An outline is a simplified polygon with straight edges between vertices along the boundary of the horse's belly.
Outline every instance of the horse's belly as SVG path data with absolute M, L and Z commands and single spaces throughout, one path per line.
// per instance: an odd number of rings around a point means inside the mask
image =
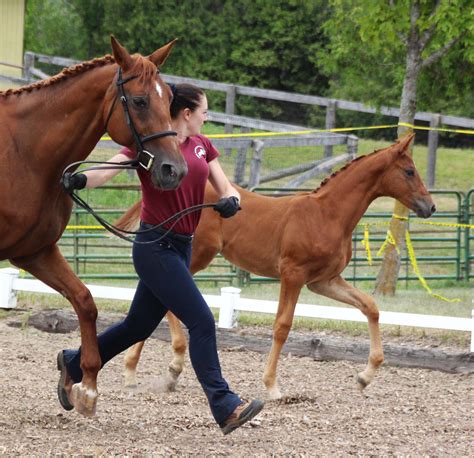
M 243 250 L 233 250 L 229 247 L 226 247 L 222 253 L 227 260 L 238 267 L 253 274 L 271 278 L 280 278 L 277 259 L 273 259 L 267 255 L 254 251 L 249 251 L 243 252 Z
M 61 235 L 67 222 L 68 217 L 61 212 L 55 213 L 49 208 L 44 211 L 40 209 L 28 214 L 21 210 L 15 215 L 4 212 L 0 220 L 0 260 L 12 259 L 31 255 L 56 242 Z

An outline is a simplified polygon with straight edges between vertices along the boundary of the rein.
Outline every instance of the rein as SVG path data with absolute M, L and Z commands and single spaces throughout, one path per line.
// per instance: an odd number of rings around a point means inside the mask
M 119 92 L 114 99 L 106 119 L 105 128 L 107 132 L 107 127 L 119 94 L 124 111 L 126 122 L 132 133 L 136 145 L 137 155 L 135 159 L 118 163 L 98 161 L 80 161 L 72 163 L 65 168 L 63 172 L 63 176 L 70 169 L 83 164 L 101 164 L 101 166 L 92 166 L 72 173 L 72 176 L 85 171 L 115 169 L 130 169 L 137 170 L 140 166 L 148 172 L 152 167 L 155 157 L 143 147 L 143 143 L 157 138 L 161 138 L 167 136 L 176 136 L 178 132 L 172 131 L 162 131 L 142 137 L 138 134 L 129 111 L 128 100 L 123 87 L 127 82 L 137 77 L 136 74 L 122 80 L 122 70 L 119 66 L 116 84 Z M 114 226 L 103 218 L 95 211 L 80 196 L 73 192 L 70 195 L 73 201 L 88 212 L 107 230 L 116 236 L 131 243 L 142 244 L 149 244 L 159 242 L 169 234 L 176 223 L 186 215 L 199 210 L 212 207 L 216 204 L 201 204 L 190 207 L 180 211 L 161 223 L 145 230 L 135 231 L 127 231 Z M 174 221 L 170 228 L 163 234 L 155 240 L 144 242 L 139 242 L 124 234 L 136 235 L 153 231 L 158 229 L 162 229 L 164 225 L 172 221 Z

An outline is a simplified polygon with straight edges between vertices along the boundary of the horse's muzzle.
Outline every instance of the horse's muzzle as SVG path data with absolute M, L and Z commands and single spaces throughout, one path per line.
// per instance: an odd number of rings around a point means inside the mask
M 419 199 L 415 200 L 414 206 L 414 210 L 419 218 L 429 218 L 436 210 L 435 204 L 433 202 L 431 198 L 426 198 L 424 199 Z
M 166 190 L 172 190 L 178 188 L 182 180 L 186 175 L 188 171 L 186 163 L 180 164 L 172 164 L 164 162 L 159 164 L 152 173 L 152 178 L 153 184 L 159 188 Z

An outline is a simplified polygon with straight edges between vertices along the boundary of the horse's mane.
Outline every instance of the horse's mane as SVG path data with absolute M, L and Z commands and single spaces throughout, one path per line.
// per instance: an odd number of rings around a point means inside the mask
M 0 97 L 7 97 L 11 95 L 19 95 L 25 92 L 30 92 L 54 85 L 74 76 L 79 75 L 87 71 L 98 67 L 115 63 L 115 58 L 111 55 L 106 55 L 99 58 L 95 58 L 89 61 L 83 62 L 64 69 L 58 74 L 49 78 L 15 89 L 9 89 L 5 91 L 0 91 Z M 153 63 L 139 54 L 134 54 L 134 63 L 131 71 L 137 74 L 141 80 L 148 78 L 156 73 L 156 68 Z
M 380 149 L 366 155 L 362 155 L 354 159 L 346 164 L 338 170 L 325 178 L 320 184 L 319 187 L 312 191 L 313 194 L 317 193 L 320 189 L 324 186 L 333 178 L 349 168 L 355 163 L 361 160 L 372 156 L 378 153 L 384 149 Z

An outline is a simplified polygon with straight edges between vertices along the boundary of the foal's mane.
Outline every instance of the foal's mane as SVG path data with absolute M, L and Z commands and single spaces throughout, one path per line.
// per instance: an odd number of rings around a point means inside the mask
M 105 55 L 105 56 L 81 63 L 64 69 L 58 74 L 46 79 L 15 89 L 9 89 L 5 91 L 0 91 L 0 96 L 5 98 L 11 95 L 19 95 L 26 92 L 30 92 L 54 85 L 70 78 L 84 73 L 95 68 L 115 63 L 115 58 L 111 55 Z M 140 80 L 148 79 L 155 74 L 157 70 L 154 64 L 146 58 L 138 54 L 132 56 L 134 59 L 133 66 L 131 69 L 132 72 L 138 75 Z
M 338 170 L 325 178 L 320 184 L 319 187 L 312 191 L 311 193 L 315 194 L 333 178 L 338 175 L 342 172 L 346 171 L 349 168 L 355 163 L 361 160 L 372 156 L 382 151 L 384 149 L 380 149 L 366 155 L 362 155 L 354 159 L 346 164 Z

